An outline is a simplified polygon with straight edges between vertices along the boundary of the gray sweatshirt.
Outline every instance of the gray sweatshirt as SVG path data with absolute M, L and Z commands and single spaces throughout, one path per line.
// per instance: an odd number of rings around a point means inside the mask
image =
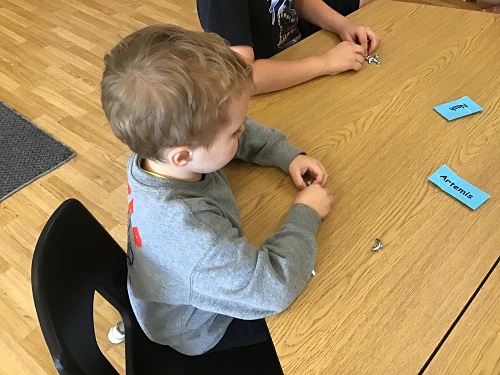
M 187 355 L 202 354 L 215 346 L 222 337 L 233 317 L 250 320 L 262 318 L 279 313 L 288 307 L 303 290 L 311 276 L 316 257 L 315 235 L 321 223 L 320 218 L 314 210 L 303 204 L 292 204 L 286 221 L 281 228 L 258 247 L 251 245 L 243 235 L 237 206 L 228 181 L 221 169 L 207 175 L 200 182 L 186 182 L 157 177 L 141 170 L 138 155 L 133 154 L 128 163 L 129 201 L 129 239 L 128 243 L 129 281 L 128 289 L 132 307 L 143 330 L 152 341 L 168 345 Z M 245 130 L 240 140 L 236 158 L 262 165 L 278 166 L 287 173 L 290 162 L 301 152 L 290 144 L 280 131 L 263 126 L 247 118 L 245 122 Z

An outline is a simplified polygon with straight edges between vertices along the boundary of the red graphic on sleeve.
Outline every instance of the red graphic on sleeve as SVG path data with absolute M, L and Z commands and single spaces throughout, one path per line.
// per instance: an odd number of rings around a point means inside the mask
M 129 215 L 132 215 L 134 211 L 134 199 L 133 199 L 129 202 L 128 207 Z
M 132 227 L 133 235 L 135 244 L 139 247 L 142 247 L 142 239 L 141 239 L 138 227 Z
M 142 247 L 142 240 L 139 232 L 139 228 L 136 226 L 132 226 L 132 232 L 135 245 L 139 247 Z M 134 200 L 133 198 L 129 201 L 128 206 L 128 210 L 130 219 L 129 220 L 129 229 L 131 225 L 131 218 L 134 212 Z M 129 184 L 128 186 L 128 194 L 130 197 L 131 191 L 132 193 L 131 188 Z M 133 253 L 131 248 L 129 243 L 129 249 L 131 253 Z M 134 263 L 133 262 L 133 258 L 131 262 L 129 259 L 130 264 Z
M 128 211 L 129 215 L 128 224 L 128 230 L 127 228 L 128 233 L 127 254 L 127 260 L 129 266 L 133 266 L 134 260 L 135 258 L 133 248 L 131 243 L 130 234 L 130 227 L 132 230 L 132 234 L 135 245 L 140 248 L 142 247 L 142 240 L 137 226 L 132 226 L 132 222 L 131 218 L 134 212 L 134 197 L 128 203 Z M 128 197 L 133 192 L 129 184 L 127 185 L 128 191 Z M 132 281 L 129 276 L 129 282 L 131 286 Z

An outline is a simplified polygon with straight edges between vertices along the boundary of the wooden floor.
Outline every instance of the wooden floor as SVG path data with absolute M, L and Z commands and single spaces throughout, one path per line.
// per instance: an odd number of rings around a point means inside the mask
M 39 234 L 48 217 L 63 200 L 72 197 L 81 200 L 104 225 L 121 245 L 125 247 L 127 202 L 125 165 L 129 154 L 129 150 L 114 138 L 101 110 L 99 86 L 103 65 L 103 55 L 121 38 L 131 32 L 146 25 L 162 22 L 172 23 L 188 28 L 199 29 L 194 0 L 159 0 L 153 1 L 111 0 L 104 2 L 95 0 L 0 0 L 0 100 L 14 109 L 76 151 L 77 156 L 66 164 L 26 187 L 0 204 L 0 317 L 0 374 L 11 375 L 56 373 L 41 333 L 32 300 L 30 278 L 30 268 L 33 249 Z M 106 339 L 107 331 L 119 318 L 115 310 L 96 297 L 96 328 L 99 344 L 118 369 L 123 373 L 123 345 L 112 346 Z M 477 9 L 476 5 L 458 0 L 428 0 L 420 2 L 428 4 Z

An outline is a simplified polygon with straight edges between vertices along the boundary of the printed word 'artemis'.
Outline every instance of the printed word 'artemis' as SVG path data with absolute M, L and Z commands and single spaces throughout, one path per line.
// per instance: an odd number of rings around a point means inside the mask
M 453 182 L 446 177 L 448 176 L 440 176 L 446 183 L 450 183 L 450 187 L 453 187 L 453 189 L 459 191 L 457 192 L 461 193 L 468 198 L 471 199 L 473 198 L 473 195 L 468 192 L 467 192 L 461 188 Z

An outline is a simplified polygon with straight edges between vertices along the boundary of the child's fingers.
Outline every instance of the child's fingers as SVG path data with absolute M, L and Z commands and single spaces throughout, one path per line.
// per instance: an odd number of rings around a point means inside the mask
M 369 28 L 367 28 L 367 35 L 370 42 L 369 53 L 370 54 L 371 54 L 375 51 L 378 46 L 380 42 L 380 38 L 376 35 L 374 31 Z
M 300 170 L 295 170 L 297 171 L 292 171 L 294 172 L 290 174 L 295 185 L 299 188 L 303 189 L 307 187 L 306 183 Z
M 301 163 L 294 163 L 292 167 L 289 170 L 290 175 L 296 186 L 304 190 L 310 183 L 315 183 L 320 185 L 323 187 L 325 186 L 328 176 L 326 170 L 322 164 L 317 160 L 313 158 L 304 157 Z
M 298 186 L 302 188 L 308 186 L 316 181 L 316 174 L 307 169 L 306 171 L 301 173 L 300 180 L 300 186 Z
M 363 48 L 363 55 L 367 55 L 368 53 L 368 37 L 364 29 L 362 28 L 361 28 L 357 30 L 356 35 L 359 46 L 360 44 Z
M 308 170 L 309 174 L 314 176 L 314 181 L 318 183 L 322 186 L 324 186 L 326 182 L 326 180 L 328 176 L 326 172 L 326 170 L 322 164 L 318 162 L 316 162 L 310 166 Z
M 321 185 L 323 187 L 325 186 L 328 178 L 328 173 L 327 175 L 326 170 L 322 175 L 321 180 L 318 181 Z
M 317 182 L 323 187 L 325 186 L 328 178 L 328 174 L 323 170 L 322 172 L 317 174 L 316 179 Z

